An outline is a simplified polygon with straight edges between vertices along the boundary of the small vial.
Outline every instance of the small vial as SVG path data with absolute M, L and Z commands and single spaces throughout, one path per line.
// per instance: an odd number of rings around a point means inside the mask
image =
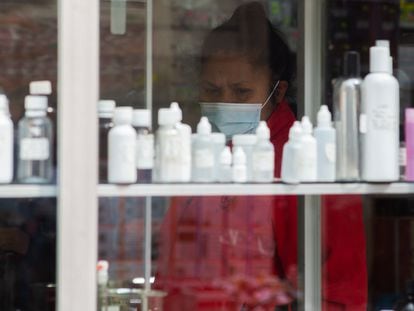
M 232 173 L 233 178 L 233 182 L 238 183 L 243 183 L 247 182 L 247 174 L 246 159 L 246 155 L 242 148 L 240 147 L 235 147 L 235 148 L 233 156 L 233 175 Z
M 137 133 L 136 148 L 136 153 L 137 183 L 151 183 L 152 179 L 152 172 L 154 165 L 154 137 L 151 131 L 151 114 L 150 110 L 144 109 L 137 109 L 133 111 L 133 117 L 132 124 Z
M 232 160 L 232 156 L 231 152 L 230 147 L 226 146 L 222 151 L 220 155 L 218 168 L 218 181 L 222 183 L 230 183 L 232 180 L 232 166 L 231 168 Z
M 108 160 L 108 135 L 109 131 L 113 126 L 112 119 L 116 104 L 114 100 L 100 100 L 98 103 L 99 132 L 98 135 L 99 157 L 99 182 L 106 182 L 108 174 L 107 170 Z
M 13 150 L 14 146 L 13 141 L 13 123 L 10 117 L 8 100 L 6 96 L 0 93 L 0 183 L 11 183 L 13 178 Z
M 283 153 L 281 175 L 281 179 L 284 183 L 297 184 L 300 182 L 301 162 L 302 147 L 301 143 L 302 129 L 301 123 L 299 121 L 295 121 L 289 132 L 289 138 L 288 142 L 284 145 L 283 149 Z
M 257 138 L 257 142 L 254 147 L 253 152 L 253 182 L 265 183 L 274 181 L 274 166 L 275 158 L 274 147 L 270 140 L 270 131 L 265 121 L 261 121 L 258 127 L 256 132 Z
M 52 147 L 53 135 L 52 122 L 47 116 L 47 97 L 43 96 L 38 96 L 28 95 L 25 99 L 25 116 L 19 121 L 18 128 L 18 134 L 19 150 L 17 176 L 18 182 L 23 183 L 50 183 L 53 177 L 52 160 Z
M 211 138 L 211 125 L 206 117 L 202 117 L 200 121 L 197 126 L 197 136 L 194 142 L 193 155 L 193 170 L 192 174 L 193 176 L 192 180 L 195 182 L 214 182 L 214 151 Z
M 302 182 L 313 182 L 317 181 L 317 143 L 315 139 L 312 134 L 313 128 L 312 124 L 307 116 L 304 116 L 301 123 L 303 131 L 301 138 L 302 152 L 300 156 L 301 160 L 301 169 L 300 173 Z
M 134 129 L 131 125 L 132 119 L 132 107 L 117 107 L 113 116 L 114 127 L 109 131 L 108 140 L 108 183 L 125 184 L 135 183 L 137 179 L 137 174 L 135 162 L 136 133 Z

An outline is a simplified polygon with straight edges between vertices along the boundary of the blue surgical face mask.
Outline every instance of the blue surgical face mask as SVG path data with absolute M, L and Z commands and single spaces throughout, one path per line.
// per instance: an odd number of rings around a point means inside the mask
M 202 116 L 206 116 L 212 125 L 214 131 L 224 133 L 227 141 L 231 140 L 233 135 L 240 134 L 250 134 L 255 132 L 260 120 L 261 111 L 266 104 L 267 104 L 277 88 L 279 80 L 275 85 L 271 93 L 263 104 L 259 103 L 200 103 Z

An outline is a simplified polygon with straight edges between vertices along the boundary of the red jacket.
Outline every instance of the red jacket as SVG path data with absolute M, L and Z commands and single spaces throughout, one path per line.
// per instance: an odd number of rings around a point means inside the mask
M 272 275 L 288 281 L 295 286 L 297 282 L 297 200 L 295 196 L 249 196 L 245 197 L 207 197 L 173 198 L 160 232 L 160 246 L 158 259 L 156 265 L 156 286 L 169 292 L 164 305 L 166 311 L 205 310 L 240 310 L 241 303 L 249 300 L 252 292 L 262 298 L 265 291 L 245 290 L 238 280 L 247 279 L 258 288 L 265 288 L 261 284 Z M 360 198 L 355 196 L 323 197 L 323 290 L 324 310 L 366 310 L 367 286 L 364 230 L 362 219 L 362 203 Z M 271 140 L 275 147 L 275 176 L 280 176 L 283 144 L 288 140 L 289 129 L 295 118 L 286 101 L 280 103 L 267 121 L 271 132 Z M 263 310 L 274 310 L 274 304 L 265 306 Z M 277 302 L 283 304 L 283 294 Z

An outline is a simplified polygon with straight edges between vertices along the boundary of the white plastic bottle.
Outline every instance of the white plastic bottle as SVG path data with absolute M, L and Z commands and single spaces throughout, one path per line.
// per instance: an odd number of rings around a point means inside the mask
M 18 143 L 19 151 L 17 171 L 17 180 L 21 183 L 50 183 L 53 177 L 52 158 L 52 149 L 53 135 L 52 122 L 47 116 L 47 97 L 43 96 L 36 96 L 30 95 L 25 97 L 25 116 L 19 121 L 18 128 Z
M 332 125 L 331 114 L 326 105 L 322 105 L 318 113 L 317 118 L 318 124 L 314 131 L 314 133 L 317 143 L 317 180 L 320 182 L 335 182 L 336 162 L 336 132 Z
M 300 176 L 302 161 L 301 163 L 302 146 L 301 141 L 302 131 L 302 127 L 300 121 L 295 121 L 289 132 L 289 141 L 284 145 L 283 150 L 282 163 L 281 176 L 281 180 L 286 183 L 296 184 L 300 182 Z
M 363 180 L 370 182 L 386 182 L 397 181 L 399 178 L 399 164 L 398 160 L 399 150 L 399 84 L 395 77 L 389 74 L 389 52 L 386 47 L 370 47 L 370 73 L 365 78 L 362 85 L 362 109 L 360 129 L 362 138 L 362 174 Z
M 152 180 L 152 172 L 154 165 L 154 137 L 151 131 L 151 111 L 147 109 L 135 109 L 133 112 L 132 124 L 137 133 L 136 150 L 135 154 L 136 158 L 137 180 L 138 183 L 150 183 Z
M 178 177 L 180 182 L 189 182 L 191 179 L 191 139 L 192 131 L 190 126 L 181 122 L 183 117 L 182 115 L 182 111 L 179 106 L 178 102 L 171 102 L 170 108 L 173 112 L 177 120 L 175 126 L 179 133 L 180 139 L 181 165 L 180 172 Z
M 132 107 L 119 107 L 115 109 L 113 121 L 115 126 L 109 131 L 108 138 L 108 183 L 125 184 L 135 183 L 137 179 L 137 172 L 135 162 L 136 138 L 136 130 L 131 126 L 133 110 Z
M 214 147 L 212 143 L 211 134 L 211 125 L 206 117 L 202 117 L 199 122 L 197 126 L 197 136 L 194 142 L 193 153 L 193 176 L 192 180 L 195 182 L 214 182 Z
M 9 108 L 9 103 L 6 95 L 0 94 L 0 183 L 11 183 L 13 178 L 13 149 L 14 145 L 13 142 L 14 132 L 13 127 L 13 123 L 10 117 Z
M 232 139 L 233 147 L 241 147 L 243 150 L 246 156 L 247 177 L 247 181 L 252 181 L 253 179 L 253 151 L 254 147 L 257 142 L 257 136 L 254 134 L 236 134 L 238 135 L 234 135 Z
M 222 151 L 220 155 L 219 163 L 218 168 L 219 168 L 218 173 L 218 181 L 224 183 L 228 183 L 232 181 L 232 154 L 230 148 L 231 147 L 226 146 Z
M 233 182 L 238 183 L 243 183 L 247 182 L 247 172 L 246 159 L 246 155 L 242 147 L 236 147 L 234 148 L 233 159 Z
M 301 176 L 300 180 L 303 182 L 315 182 L 317 179 L 317 144 L 315 139 L 312 134 L 313 128 L 312 124 L 307 116 L 304 116 L 301 123 L 303 132 L 302 133 L 301 142 L 302 146 L 301 161 Z
M 254 182 L 269 183 L 274 181 L 274 166 L 275 156 L 274 147 L 270 140 L 270 131 L 265 121 L 261 121 L 256 131 L 257 138 L 257 142 L 254 147 L 252 159 L 253 177 Z
M 177 122 L 176 113 L 169 108 L 161 108 L 158 112 L 158 119 L 159 127 L 156 133 L 155 156 L 155 164 L 154 177 L 155 181 L 164 183 L 173 182 L 181 182 L 181 175 L 182 163 L 180 145 L 181 147 L 181 135 L 175 126 Z
M 220 162 L 221 154 L 223 151 L 225 147 L 225 143 L 226 139 L 224 134 L 222 133 L 211 133 L 211 137 L 214 151 L 214 163 L 215 161 L 214 170 L 214 181 L 218 181 L 219 180 L 220 172 Z

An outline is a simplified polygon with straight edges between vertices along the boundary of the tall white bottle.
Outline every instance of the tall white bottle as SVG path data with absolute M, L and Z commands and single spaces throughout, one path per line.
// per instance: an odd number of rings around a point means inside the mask
M 0 183 L 11 183 L 13 176 L 13 123 L 10 117 L 9 108 L 9 103 L 6 95 L 0 94 Z
M 281 180 L 286 183 L 296 184 L 300 182 L 301 172 L 302 168 L 301 167 L 302 161 L 301 163 L 302 146 L 301 141 L 302 131 L 302 127 L 300 121 L 295 121 L 289 132 L 289 141 L 284 145 L 283 150 L 282 163 L 281 176 Z
M 363 180 L 371 182 L 384 182 L 397 181 L 399 178 L 399 164 L 398 160 L 399 150 L 399 84 L 395 77 L 389 74 L 389 52 L 387 48 L 375 46 L 370 48 L 370 73 L 365 78 L 362 85 L 362 104 L 360 126 L 362 141 L 362 174 Z
M 113 120 L 115 126 L 109 131 L 108 138 L 108 182 L 111 183 L 124 184 L 135 183 L 137 179 L 137 173 L 135 161 L 135 156 L 137 135 L 135 129 L 131 126 L 133 110 L 132 107 L 119 107 L 115 109 Z
M 253 161 L 252 165 L 253 169 L 253 181 L 256 182 L 266 183 L 270 183 L 274 181 L 274 166 L 275 156 L 274 147 L 270 140 L 270 131 L 265 121 L 260 121 L 259 125 L 256 131 L 257 138 L 257 142 L 254 147 L 253 152 Z
M 300 180 L 304 182 L 313 182 L 317 181 L 317 144 L 315 139 L 312 134 L 313 128 L 312 124 L 307 116 L 304 116 L 301 123 L 303 132 L 302 133 L 301 142 L 302 148 L 301 159 L 301 163 Z
M 191 179 L 191 139 L 192 131 L 190 126 L 181 122 L 183 117 L 182 115 L 182 111 L 179 106 L 178 102 L 172 102 L 170 106 L 171 111 L 175 116 L 177 120 L 175 126 L 179 134 L 180 138 L 180 149 L 181 157 L 180 155 L 181 162 L 180 167 L 181 165 L 180 172 L 178 178 L 180 182 L 189 182 Z
M 317 143 L 317 180 L 321 182 L 331 182 L 335 181 L 336 161 L 336 132 L 332 125 L 331 114 L 326 105 L 322 105 L 318 113 L 317 118 L 318 124 L 314 131 L 314 133 Z
M 193 165 L 192 180 L 195 182 L 214 182 L 214 169 L 215 165 L 214 156 L 214 147 L 212 143 L 211 134 L 211 125 L 206 117 L 202 117 L 199 122 L 197 126 L 197 135 L 193 145 Z

